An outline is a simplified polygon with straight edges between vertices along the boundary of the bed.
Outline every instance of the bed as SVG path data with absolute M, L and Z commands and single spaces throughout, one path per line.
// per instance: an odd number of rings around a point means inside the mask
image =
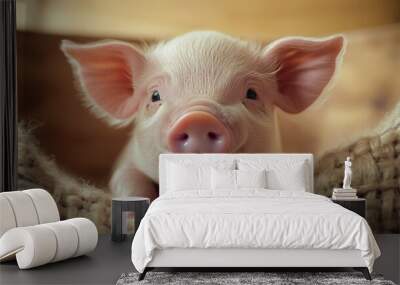
M 313 193 L 313 156 L 309 154 L 161 154 L 159 160 L 159 182 L 160 196 L 153 202 L 139 226 L 132 243 L 132 261 L 136 269 L 141 273 L 138 279 L 143 279 L 147 271 L 156 268 L 211 267 L 236 268 L 242 271 L 246 268 L 295 267 L 350 267 L 362 271 L 366 279 L 370 279 L 374 261 L 381 254 L 368 224 L 364 218 L 334 203 L 330 199 Z

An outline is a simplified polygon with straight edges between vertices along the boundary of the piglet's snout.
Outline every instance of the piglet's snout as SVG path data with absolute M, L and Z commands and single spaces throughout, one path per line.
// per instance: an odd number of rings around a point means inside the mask
M 175 122 L 170 129 L 167 135 L 167 139 L 168 147 L 171 152 L 182 153 L 219 153 L 228 152 L 231 144 L 231 138 L 230 133 L 223 123 L 210 113 L 202 111 L 194 111 L 185 114 L 176 121 Z

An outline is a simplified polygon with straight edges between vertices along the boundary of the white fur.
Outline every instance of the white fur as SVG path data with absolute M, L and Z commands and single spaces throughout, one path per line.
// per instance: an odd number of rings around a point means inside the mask
M 154 47 L 148 57 L 159 63 L 168 74 L 172 74 L 175 81 L 179 82 L 181 88 L 187 92 L 178 94 L 185 95 L 189 91 L 191 96 L 197 96 L 214 94 L 219 89 L 224 89 L 238 71 L 245 69 L 251 70 L 255 68 L 262 48 L 260 45 L 239 40 L 221 33 L 208 31 L 188 33 L 167 42 L 160 43 Z

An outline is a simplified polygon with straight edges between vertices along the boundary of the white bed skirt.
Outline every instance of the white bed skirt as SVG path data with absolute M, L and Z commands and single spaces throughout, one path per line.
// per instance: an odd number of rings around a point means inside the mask
M 361 255 L 360 250 L 340 250 L 318 249 L 223 249 L 170 248 L 172 249 L 155 250 L 153 258 L 146 267 L 365 267 L 367 266 Z

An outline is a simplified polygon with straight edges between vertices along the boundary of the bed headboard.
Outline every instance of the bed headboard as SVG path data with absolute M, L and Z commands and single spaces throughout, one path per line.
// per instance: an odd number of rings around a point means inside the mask
M 166 190 L 165 184 L 166 178 L 166 166 L 168 161 L 197 160 L 203 161 L 230 160 L 235 161 L 236 159 L 243 158 L 249 159 L 250 158 L 270 160 L 286 160 L 284 161 L 291 160 L 300 161 L 302 160 L 307 161 L 309 168 L 308 174 L 309 188 L 307 191 L 313 193 L 314 178 L 313 155 L 308 153 L 294 154 L 272 154 L 268 153 L 254 154 L 243 154 L 245 153 L 237 154 L 184 154 L 171 153 L 167 154 L 160 154 L 159 159 L 159 192 L 161 196 Z

